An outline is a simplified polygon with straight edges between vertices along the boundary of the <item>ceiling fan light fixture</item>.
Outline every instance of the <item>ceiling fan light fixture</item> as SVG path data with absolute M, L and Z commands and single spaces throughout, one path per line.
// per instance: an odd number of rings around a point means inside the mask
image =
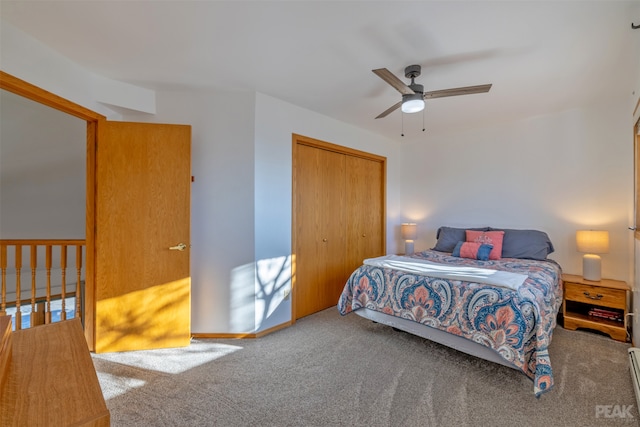
M 425 107 L 425 103 L 424 99 L 431 99 L 445 97 L 483 93 L 488 92 L 492 86 L 491 84 L 452 88 L 448 89 L 425 92 L 423 85 L 415 83 L 415 79 L 421 74 L 421 65 L 411 65 L 405 68 L 405 77 L 411 79 L 411 83 L 407 85 L 387 69 L 383 68 L 371 70 L 379 77 L 398 91 L 402 95 L 402 99 L 374 118 L 379 119 L 387 116 L 398 108 L 404 113 L 414 113 L 423 111 Z
M 414 113 L 422 111 L 425 107 L 425 103 L 423 97 L 421 93 L 416 93 L 409 95 L 403 95 L 403 100 L 401 110 L 404 113 Z

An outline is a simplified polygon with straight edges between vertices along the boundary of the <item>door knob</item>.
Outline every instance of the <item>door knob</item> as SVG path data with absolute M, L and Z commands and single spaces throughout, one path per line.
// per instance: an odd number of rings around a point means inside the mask
M 179 244 L 175 246 L 169 247 L 169 250 L 173 250 L 182 251 L 186 250 L 187 246 L 187 245 L 183 243 L 179 243 Z

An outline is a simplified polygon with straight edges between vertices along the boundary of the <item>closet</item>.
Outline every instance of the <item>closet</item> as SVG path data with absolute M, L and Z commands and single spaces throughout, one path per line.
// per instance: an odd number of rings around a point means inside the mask
M 292 320 L 294 320 L 336 305 L 340 294 L 350 274 L 362 263 L 363 259 L 384 254 L 385 238 L 384 234 L 386 158 L 368 153 L 293 134 L 293 210 L 292 245 L 294 255 Z

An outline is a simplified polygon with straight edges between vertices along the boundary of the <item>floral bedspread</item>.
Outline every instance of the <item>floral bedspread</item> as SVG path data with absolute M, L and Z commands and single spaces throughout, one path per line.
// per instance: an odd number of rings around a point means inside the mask
M 347 282 L 338 302 L 338 309 L 343 316 L 362 307 L 410 320 L 460 336 L 490 348 L 534 381 L 534 394 L 538 396 L 553 387 L 553 378 L 548 349 L 556 323 L 556 317 L 562 301 L 561 267 L 554 261 L 541 261 L 506 258 L 498 260 L 483 261 L 454 257 L 447 253 L 426 250 L 411 257 L 452 265 L 471 266 L 527 274 L 528 278 L 517 291 L 506 288 L 456 280 L 436 278 L 385 268 L 363 265 L 353 272 Z

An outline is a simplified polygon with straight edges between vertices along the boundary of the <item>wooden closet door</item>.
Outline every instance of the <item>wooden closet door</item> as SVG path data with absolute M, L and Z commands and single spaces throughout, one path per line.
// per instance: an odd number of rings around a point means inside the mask
M 346 211 L 347 225 L 346 234 L 347 238 L 346 242 L 347 246 L 345 258 L 347 268 L 350 273 L 362 264 L 364 259 L 384 255 L 383 223 L 384 201 L 384 162 L 353 156 L 346 156 L 346 186 L 347 196 Z
M 295 318 L 300 318 L 335 305 L 346 281 L 346 273 L 344 260 L 345 242 L 345 155 L 338 153 L 305 145 L 298 144 L 296 151 L 296 203 L 295 294 Z

